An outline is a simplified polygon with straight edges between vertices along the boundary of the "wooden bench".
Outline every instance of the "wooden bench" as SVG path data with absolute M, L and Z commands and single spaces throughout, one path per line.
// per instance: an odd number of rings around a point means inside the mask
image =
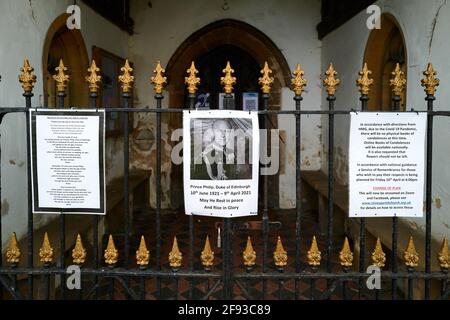
M 124 192 L 123 188 L 124 180 L 123 176 L 112 180 L 109 184 L 107 184 L 106 192 L 107 202 L 106 208 L 107 212 L 106 221 L 106 233 L 119 233 L 123 232 L 124 221 L 123 208 Z M 132 225 L 133 211 L 148 208 L 149 204 L 149 187 L 150 171 L 142 170 L 131 170 L 129 176 L 129 181 L 130 225 Z
M 303 182 L 305 192 L 310 195 L 306 197 L 311 203 L 312 208 L 317 210 L 318 214 L 318 220 L 320 228 L 320 232 L 322 235 L 326 234 L 328 223 L 328 176 L 321 171 L 302 171 L 301 175 Z M 348 212 L 348 188 L 334 181 L 333 196 L 334 209 L 333 220 L 333 230 L 335 235 L 344 234 L 345 232 L 345 218 Z

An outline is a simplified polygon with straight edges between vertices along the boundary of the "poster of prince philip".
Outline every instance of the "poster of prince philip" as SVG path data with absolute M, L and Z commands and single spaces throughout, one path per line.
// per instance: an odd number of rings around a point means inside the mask
M 252 179 L 252 174 L 251 156 L 252 150 L 252 123 L 250 119 L 228 118 L 199 118 L 191 120 L 191 180 L 231 180 Z

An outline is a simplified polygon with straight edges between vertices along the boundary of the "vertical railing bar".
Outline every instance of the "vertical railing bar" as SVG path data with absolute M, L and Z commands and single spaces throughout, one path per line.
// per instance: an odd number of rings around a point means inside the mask
M 161 113 L 158 112 L 156 115 L 156 147 L 157 151 L 156 158 L 156 207 L 156 216 L 155 214 L 156 222 L 156 259 L 157 261 L 156 266 L 158 271 L 162 270 L 161 269 L 161 223 L 160 219 L 161 213 Z M 157 107 L 157 109 L 161 109 L 161 102 L 163 98 L 162 94 L 157 93 L 155 96 Z M 157 276 L 157 296 L 159 299 L 161 292 L 161 279 Z
M 112 278 L 110 279 L 109 288 L 109 300 L 114 300 L 114 295 L 115 297 L 114 292 L 115 288 L 114 287 L 114 278 Z
M 342 282 L 342 294 L 343 300 L 347 300 L 347 282 L 348 281 L 344 280 Z
M 447 290 L 448 282 L 449 280 L 447 279 L 443 279 L 441 282 L 441 299 L 444 299 L 444 296 Z M 447 274 L 448 274 L 448 268 L 442 268 L 442 273 Z
M 283 283 L 282 279 L 279 279 L 278 284 L 278 300 L 282 300 L 282 295 Z
M 60 226 L 60 246 L 61 250 L 60 255 L 60 261 L 59 261 L 61 268 L 65 268 L 65 240 L 66 236 L 65 231 L 66 222 L 65 219 L 65 215 L 61 209 Z M 61 281 L 60 285 L 61 295 L 61 299 L 65 300 L 66 298 L 65 273 L 61 273 L 60 277 Z
M 142 277 L 141 275 L 139 284 L 140 296 L 140 300 L 145 300 L 146 293 L 145 286 L 145 279 L 146 279 L 143 275 Z
M 80 280 L 81 286 L 79 290 L 78 291 L 78 300 L 83 300 L 83 292 L 82 277 L 82 273 L 80 276 Z
M 347 291 L 348 282 L 347 280 L 343 280 L 342 283 L 342 294 L 343 300 L 347 300 L 348 299 L 347 294 L 348 289 Z M 343 271 L 344 273 L 348 273 L 350 271 L 350 267 L 344 266 Z
M 394 301 L 397 297 L 397 279 L 396 274 L 398 271 L 397 249 L 398 233 L 398 217 L 394 216 L 392 219 L 392 270 L 393 274 L 392 283 L 392 298 Z M 393 110 L 400 111 L 400 103 L 401 97 L 395 94 L 392 98 L 393 106 Z
M 251 292 L 249 291 L 250 287 L 249 283 L 250 279 L 246 279 L 245 282 L 245 289 L 247 292 Z M 209 277 L 208 279 L 208 292 L 209 290 Z
M 433 115 L 428 113 L 427 118 L 427 144 L 426 167 L 426 233 L 425 256 L 425 272 L 429 274 L 431 271 L 431 231 L 432 209 L 432 166 L 433 138 Z M 435 96 L 431 94 L 427 94 L 426 100 L 427 102 L 427 109 L 429 112 L 433 111 L 433 103 L 435 99 Z M 425 300 L 430 300 L 430 279 L 425 279 Z
M 15 274 L 13 274 L 12 279 L 12 289 L 15 293 L 17 290 L 17 275 Z
M 61 208 L 59 223 L 60 222 L 59 229 L 60 227 L 60 248 L 59 263 L 62 269 L 65 267 L 65 248 L 66 228 L 65 214 Z M 65 91 L 58 91 L 57 96 L 57 107 L 60 109 L 64 109 L 64 100 L 66 95 Z M 60 285 L 61 295 L 61 299 L 65 299 L 66 295 L 65 284 L 65 274 L 61 273 L 60 277 L 61 281 Z
M 99 220 L 99 216 L 97 215 L 93 215 L 93 231 L 93 265 L 95 269 L 98 269 L 99 265 L 99 253 L 98 242 Z M 98 93 L 96 92 L 90 92 L 89 98 L 90 107 L 94 109 L 95 108 L 97 108 L 97 101 Z M 95 291 L 94 295 L 94 299 L 97 300 L 98 298 L 98 287 Z M 98 281 L 98 277 L 95 273 L 94 278 L 94 286 Z
M 49 300 L 50 298 L 50 274 L 48 273 L 46 273 L 43 275 L 44 279 L 44 294 L 45 300 Z M 47 270 L 48 270 L 49 266 L 47 263 L 45 266 L 44 264 L 44 269 Z
M 328 226 L 327 231 L 328 235 L 327 254 L 327 262 L 326 266 L 327 272 L 332 272 L 332 258 L 333 226 L 334 201 L 333 197 L 334 179 L 333 175 L 334 161 L 334 114 L 329 114 L 329 121 L 328 144 Z M 329 103 L 329 110 L 332 111 L 334 110 L 334 102 L 336 99 L 334 95 L 328 94 L 327 99 Z M 331 287 L 329 278 L 327 281 L 327 288 Z
M 80 289 L 77 290 L 78 296 L 78 300 L 83 300 L 83 273 L 81 273 L 80 276 Z M 84 267 L 81 265 L 79 265 L 80 269 L 81 269 Z
M 296 121 L 296 236 L 295 269 L 298 274 L 301 270 L 301 206 L 301 151 L 301 117 L 300 113 L 295 115 Z M 297 111 L 300 111 L 301 107 L 302 96 L 296 94 L 294 98 Z M 298 301 L 299 293 L 299 281 L 298 279 L 295 280 L 294 299 Z
M 234 270 L 233 249 L 233 223 L 232 218 L 226 218 L 226 227 L 225 232 L 229 233 L 228 234 L 227 239 L 227 251 L 228 263 L 227 261 L 228 269 L 228 279 L 229 283 L 228 288 L 229 293 L 227 298 L 231 300 L 233 298 L 234 288 L 234 281 L 233 274 Z M 227 102 L 226 107 L 228 109 L 234 108 L 236 104 L 234 100 L 234 96 L 230 95 Z M 226 162 L 224 153 L 224 163 Z
M 193 215 L 190 215 L 189 218 L 189 268 L 190 272 L 194 272 L 194 235 L 194 220 Z M 189 281 L 189 299 L 192 299 L 193 296 L 194 280 L 192 277 Z
M 194 219 L 193 214 L 189 215 L 189 268 L 190 272 L 194 272 L 194 247 L 195 249 L 194 242 Z M 190 93 L 189 96 L 189 110 L 193 110 L 194 109 L 195 101 L 196 96 L 195 93 Z M 189 292 L 188 296 L 191 300 L 193 296 L 194 280 L 193 278 L 190 278 L 189 283 Z
M 228 281 L 227 276 L 228 276 L 227 272 L 228 272 L 227 258 L 228 254 L 227 249 L 228 238 L 226 218 L 223 218 L 222 221 L 223 230 L 222 245 L 221 244 L 222 250 L 222 258 L 223 286 L 223 290 L 222 295 L 224 300 L 228 299 L 227 298 L 227 289 Z M 224 102 L 224 104 L 226 100 L 225 98 Z
M 123 146 L 124 154 L 123 166 L 124 176 L 123 184 L 124 202 L 124 231 L 125 235 L 124 248 L 124 267 L 126 268 L 129 262 L 130 240 L 129 238 L 130 234 L 130 214 L 129 191 L 129 114 L 126 110 L 123 114 L 123 138 L 124 148 Z M 130 98 L 131 96 L 129 92 L 122 92 L 123 101 L 123 105 L 124 109 L 128 109 L 130 106 Z M 126 286 L 129 287 L 130 281 L 129 277 L 126 277 L 125 282 Z M 128 300 L 131 297 L 125 293 Z
M 233 269 L 233 264 L 232 257 L 233 259 L 232 246 L 232 223 L 231 218 L 223 218 L 224 232 L 223 247 L 222 249 L 224 262 L 223 266 L 224 266 L 223 270 L 224 274 L 223 281 L 224 279 L 223 287 L 224 285 L 223 293 L 224 299 L 231 300 L 233 293 L 233 275 L 232 277 Z M 233 102 L 233 97 L 231 94 L 227 93 L 224 98 L 224 109 L 230 109 Z
M 413 284 L 412 271 L 410 271 L 410 274 L 408 276 L 408 300 L 412 300 L 413 298 Z
M 228 255 L 229 275 L 229 299 L 233 299 L 234 287 L 234 281 L 233 274 L 234 270 L 233 251 L 233 222 L 231 218 L 227 218 L 228 224 L 228 234 L 229 232 L 228 239 Z
M 179 294 L 179 278 L 177 277 L 176 276 L 174 280 L 175 284 L 174 282 L 175 288 L 175 300 L 178 300 Z M 190 299 L 192 299 L 191 297 Z
M 33 267 L 33 224 L 32 201 L 32 192 L 31 169 L 31 156 L 30 126 L 31 122 L 29 110 L 31 109 L 31 98 L 34 94 L 30 91 L 26 91 L 23 95 L 25 97 L 26 107 L 26 130 L 27 138 L 26 136 L 27 150 L 27 182 L 28 200 L 27 229 L 27 247 L 28 245 L 27 267 L 32 270 Z M 34 289 L 33 280 L 33 275 L 30 273 L 27 280 L 28 284 L 28 299 L 33 299 L 33 293 Z
M 313 278 L 311 278 L 310 283 L 310 300 L 315 300 L 314 294 L 315 286 L 315 281 L 317 281 Z
M 224 273 L 224 298 L 231 301 L 233 293 L 233 285 L 232 272 L 233 274 L 232 265 L 232 253 L 231 244 L 232 240 L 231 235 L 231 218 L 224 218 L 224 231 L 223 248 L 225 264 Z
M 366 241 L 365 218 L 360 218 L 360 232 L 359 236 L 360 240 L 359 249 L 359 271 L 361 274 L 364 273 L 365 269 L 365 243 Z M 366 94 L 362 94 L 360 98 L 361 104 L 361 110 L 363 111 L 367 111 L 368 107 L 368 102 L 369 98 Z M 359 279 L 358 298 L 361 299 L 361 291 L 363 290 L 364 286 L 364 279 L 361 278 Z
M 263 180 L 263 223 L 262 227 L 263 233 L 263 257 L 262 261 L 263 267 L 263 273 L 267 272 L 267 264 L 269 228 L 268 205 L 268 176 L 269 175 L 265 174 Z M 264 117 L 264 128 L 266 131 L 266 144 L 268 147 L 269 141 L 268 118 L 268 113 Z M 266 111 L 268 110 L 268 104 L 269 94 L 265 93 L 262 94 L 263 104 L 263 110 Z M 267 286 L 267 280 L 263 278 L 263 300 L 266 296 Z
M 392 218 L 392 267 L 392 271 L 394 275 L 397 273 L 398 269 L 397 253 L 398 229 L 398 219 L 396 216 Z M 397 296 L 397 280 L 396 276 L 392 278 L 392 299 L 395 300 Z

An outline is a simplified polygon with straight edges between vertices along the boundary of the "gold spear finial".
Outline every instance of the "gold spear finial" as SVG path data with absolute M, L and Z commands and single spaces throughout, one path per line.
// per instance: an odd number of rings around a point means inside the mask
M 291 80 L 291 90 L 293 90 L 296 96 L 301 96 L 304 88 L 307 84 L 307 80 L 303 78 L 304 72 L 301 68 L 300 64 L 298 64 L 293 72 L 293 76 Z
M 214 253 L 211 248 L 209 238 L 207 234 L 203 251 L 201 253 L 201 260 L 203 267 L 204 265 L 205 270 L 209 270 L 212 265 L 213 265 L 214 257 Z
M 101 71 L 100 70 L 96 65 L 95 60 L 92 60 L 91 66 L 87 69 L 88 71 L 88 76 L 85 77 L 86 81 L 89 85 L 89 92 L 94 93 L 98 92 L 99 87 L 99 83 L 101 82 L 102 77 L 97 73 Z
M 321 259 L 321 253 L 319 250 L 316 238 L 314 235 L 311 244 L 311 246 L 308 252 L 307 253 L 307 260 L 309 265 L 313 267 L 316 267 L 320 265 Z
M 360 78 L 356 79 L 356 83 L 359 88 L 360 93 L 363 95 L 368 95 L 370 91 L 370 86 L 373 84 L 374 80 L 369 77 L 372 73 L 373 72 L 369 70 L 367 66 L 367 63 L 364 63 L 363 69 L 359 72 Z
M 144 236 L 142 234 L 139 247 L 137 251 L 136 252 L 136 260 L 138 265 L 142 267 L 144 267 L 148 265 L 150 256 L 149 251 L 147 248 Z
M 104 252 L 105 263 L 111 266 L 115 265 L 118 261 L 118 257 L 119 255 L 114 243 L 113 237 L 110 233 L 109 237 L 107 247 Z
M 167 78 L 164 76 L 165 70 L 161 65 L 159 60 L 156 67 L 153 71 L 155 75 L 151 77 L 151 82 L 154 86 L 154 90 L 156 94 L 162 94 L 163 89 L 165 84 L 167 83 Z
M 246 245 L 245 249 L 242 254 L 243 262 L 244 265 L 248 268 L 252 268 L 256 263 L 256 253 L 252 245 L 251 238 L 252 237 L 248 236 Z
M 448 239 L 446 238 L 444 238 L 440 252 L 438 254 L 438 260 L 441 268 L 444 269 L 449 269 L 450 267 L 450 254 L 449 250 Z
M 67 71 L 67 67 L 65 67 L 62 59 L 60 59 L 59 66 L 55 68 L 55 71 L 57 71 L 57 74 L 53 75 L 53 79 L 55 80 L 58 93 L 59 92 L 64 92 L 65 90 L 70 77 L 64 73 Z
M 234 69 L 231 68 L 230 63 L 229 61 L 228 61 L 225 68 L 221 71 L 225 74 L 223 75 L 225 76 L 221 77 L 221 83 L 224 87 L 224 90 L 226 94 L 231 94 L 233 90 L 233 86 L 236 82 L 236 77 L 233 77 L 232 74 L 234 73 Z
M 21 255 L 21 251 L 20 250 L 15 232 L 13 232 L 10 238 L 10 240 L 8 248 L 7 247 L 6 254 L 7 262 L 13 264 L 13 265 L 19 263 Z
M 414 242 L 412 236 L 410 236 L 408 244 L 403 257 L 404 257 L 405 265 L 411 268 L 417 267 L 418 265 L 419 260 L 419 256 L 415 248 Z
M 352 266 L 353 258 L 353 254 L 350 248 L 349 242 L 347 237 L 345 237 L 344 243 L 342 249 L 339 254 L 339 258 L 341 266 L 347 268 Z
M 133 87 L 134 77 L 132 74 L 133 70 L 134 69 L 130 67 L 128 59 L 126 59 L 124 66 L 119 69 L 123 72 L 122 74 L 118 76 L 118 79 L 121 84 L 122 90 L 125 93 L 129 93 Z
M 175 271 L 179 269 L 181 267 L 182 263 L 182 254 L 180 250 L 179 249 L 177 240 L 176 236 L 174 236 L 173 245 L 172 244 L 172 249 L 169 254 L 169 256 L 168 258 L 170 267 Z
M 337 74 L 331 62 L 329 66 L 329 67 L 325 74 L 326 74 L 327 78 L 323 81 L 327 91 L 328 95 L 332 96 L 335 94 L 337 87 L 340 83 L 340 80 L 335 77 Z
M 34 86 L 34 84 L 36 81 L 36 75 L 33 74 L 34 69 L 30 66 L 28 59 L 26 59 L 25 58 L 23 67 L 20 68 L 21 73 L 19 76 L 19 82 L 21 83 L 23 90 L 27 93 L 32 91 Z
M 406 85 L 406 81 L 403 70 L 401 71 L 399 63 L 397 63 L 395 69 L 392 73 L 393 77 L 390 81 L 390 85 L 395 96 L 400 96 L 404 90 L 404 89 Z
M 52 262 L 53 260 L 53 249 L 51 246 L 48 236 L 47 232 L 45 232 L 42 246 L 39 251 L 40 261 L 46 264 L 48 264 Z
M 83 264 L 85 262 L 87 255 L 87 253 L 83 245 L 82 240 L 80 234 L 77 235 L 77 236 L 75 245 L 73 251 L 72 249 L 72 253 L 73 263 L 79 265 Z
M 386 259 L 386 255 L 383 251 L 381 242 L 380 238 L 377 238 L 377 240 L 375 248 L 371 256 L 373 264 L 374 265 L 380 268 L 384 267 L 385 265 Z
M 278 236 L 277 242 L 275 250 L 273 254 L 273 257 L 276 267 L 278 267 L 278 269 L 281 269 L 287 265 L 287 260 L 288 258 L 287 253 L 284 248 L 280 236 Z
M 431 63 L 428 63 L 427 68 L 422 74 L 426 77 L 425 78 L 421 80 L 421 85 L 426 89 L 424 89 L 428 96 L 429 95 L 434 95 L 436 91 L 436 87 L 439 86 L 440 81 L 437 77 L 436 79 L 436 74 L 437 74 L 433 67 Z
M 268 67 L 268 65 L 267 61 L 266 61 L 263 68 L 260 72 L 263 76 L 259 78 L 259 84 L 261 85 L 261 89 L 264 94 L 269 94 L 271 89 L 271 86 L 274 81 L 274 78 L 269 76 L 272 74 L 272 70 Z
M 188 77 L 185 77 L 185 83 L 187 87 L 189 94 L 195 94 L 197 90 L 197 87 L 200 83 L 200 78 L 195 76 L 197 75 L 199 71 L 195 68 L 194 60 L 193 62 L 192 60 L 190 68 L 186 70 Z

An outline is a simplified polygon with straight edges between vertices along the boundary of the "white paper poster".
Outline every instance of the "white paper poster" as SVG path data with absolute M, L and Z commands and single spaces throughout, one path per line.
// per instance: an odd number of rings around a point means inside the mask
M 425 113 L 383 113 L 361 112 L 351 114 L 349 157 L 349 217 L 419 217 L 423 217 L 425 147 L 426 125 L 427 118 Z
M 219 93 L 219 109 L 222 110 L 224 109 L 224 102 L 226 94 L 227 93 Z M 231 96 L 234 98 L 231 100 L 234 104 L 234 100 L 235 94 L 233 93 L 231 93 Z
M 105 214 L 104 165 L 104 145 L 105 115 L 104 111 L 88 110 L 79 111 L 38 109 L 39 110 L 30 110 L 32 169 L 33 213 L 66 213 Z
M 244 92 L 243 95 L 243 110 L 246 111 L 254 111 L 258 110 L 258 93 L 256 92 Z
M 257 114 L 243 111 L 220 110 L 204 111 L 184 111 L 183 116 L 183 155 L 185 208 L 186 214 L 202 215 L 220 217 L 235 217 L 257 215 L 258 201 L 259 153 L 259 127 Z

